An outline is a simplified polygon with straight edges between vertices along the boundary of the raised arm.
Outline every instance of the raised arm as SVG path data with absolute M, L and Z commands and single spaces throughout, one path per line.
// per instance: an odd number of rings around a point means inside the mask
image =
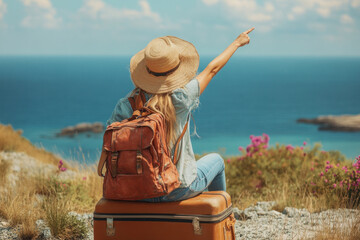
M 251 41 L 248 35 L 250 32 L 254 30 L 254 28 L 252 28 L 242 33 L 219 55 L 211 61 L 208 65 L 196 78 L 198 79 L 200 87 L 200 95 L 203 92 L 211 80 L 222 68 L 228 61 L 233 54 L 235 53 L 238 48 L 247 44 Z

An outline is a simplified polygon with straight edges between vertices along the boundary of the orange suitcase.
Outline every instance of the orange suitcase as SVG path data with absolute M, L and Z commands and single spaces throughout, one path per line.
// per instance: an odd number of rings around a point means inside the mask
M 103 198 L 96 204 L 94 215 L 94 240 L 180 240 L 235 240 L 235 219 L 233 214 L 230 196 L 226 192 L 220 191 L 214 191 L 212 192 L 205 192 L 196 197 L 182 201 L 175 202 L 157 203 L 123 201 L 107 200 Z

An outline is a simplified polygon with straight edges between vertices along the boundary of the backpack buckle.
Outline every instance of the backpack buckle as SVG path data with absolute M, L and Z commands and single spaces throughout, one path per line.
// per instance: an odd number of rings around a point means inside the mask
M 143 170 L 142 169 L 142 159 L 143 157 L 140 150 L 137 150 L 136 162 L 136 166 L 137 174 L 142 174 Z
M 111 175 L 114 179 L 116 177 L 117 173 L 117 166 L 118 152 L 111 152 Z

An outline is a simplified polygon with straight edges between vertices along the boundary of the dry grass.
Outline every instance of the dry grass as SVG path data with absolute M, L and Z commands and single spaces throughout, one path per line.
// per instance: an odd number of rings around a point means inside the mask
M 46 163 L 56 164 L 60 159 L 53 154 L 42 149 L 37 148 L 32 145 L 30 141 L 21 136 L 22 132 L 21 130 L 14 131 L 11 125 L 4 125 L 0 124 L 0 151 L 20 152 L 24 152 L 28 155 L 33 157 L 41 162 Z
M 11 163 L 10 162 L 3 159 L 0 159 L 0 187 L 5 185 L 6 184 L 7 176 L 9 172 L 11 165 Z
M 43 203 L 43 207 L 45 214 L 45 219 L 50 229 L 51 229 L 52 235 L 60 239 L 83 239 L 87 232 L 87 228 L 86 223 L 78 219 L 74 216 L 68 214 L 69 210 L 69 205 L 67 199 L 59 198 L 55 196 L 51 196 L 46 199 Z
M 96 171 L 96 166 L 88 166 L 78 163 L 67 163 L 67 168 L 74 171 L 74 176 L 66 180 L 61 180 L 62 172 L 56 171 L 48 175 L 40 174 L 36 176 L 19 175 L 19 180 L 15 186 L 11 185 L 6 179 L 10 173 L 11 163 L 0 159 L 0 189 L 0 215 L 8 219 L 12 226 L 23 225 L 19 233 L 22 239 L 32 239 L 38 235 L 34 221 L 44 218 L 54 234 L 64 239 L 70 239 L 74 236 L 81 236 L 84 225 L 73 218 L 67 218 L 68 211 L 85 212 L 93 212 L 96 203 L 102 196 L 102 178 L 98 177 Z M 325 187 L 321 188 L 319 194 L 311 194 L 310 186 L 304 184 L 304 180 L 311 179 L 311 174 L 318 176 L 318 172 L 310 173 L 311 162 L 315 161 L 319 163 L 318 169 L 324 166 L 320 163 L 328 160 L 352 164 L 337 153 L 318 156 L 317 149 L 309 150 L 307 156 L 303 158 L 303 153 L 299 151 L 295 152 L 290 159 L 284 149 L 279 148 L 269 150 L 268 157 L 258 156 L 240 161 L 235 159 L 226 165 L 226 169 L 228 189 L 236 206 L 243 209 L 259 201 L 276 201 L 277 205 L 273 208 L 280 212 L 287 206 L 302 208 L 306 208 L 311 212 L 315 212 L 330 208 L 355 207 L 356 203 L 352 205 L 347 196 Z M 57 166 L 60 159 L 51 153 L 35 147 L 27 140 L 21 136 L 21 132 L 13 130 L 11 126 L 0 125 L 0 151 L 9 151 L 24 152 L 43 163 L 49 163 Z M 341 235 L 349 237 L 339 239 L 359 239 L 359 222 L 351 226 L 352 230 Z M 330 239 L 326 237 L 339 236 L 334 233 L 340 230 L 335 228 L 320 231 L 316 239 Z M 262 173 L 258 174 L 259 169 Z M 334 234 L 327 235 L 329 232 Z
M 323 228 L 315 234 L 314 240 L 359 240 L 360 238 L 360 214 L 358 214 L 355 219 L 354 221 L 348 221 L 344 224 L 332 225 L 334 226 L 329 226 L 329 224 L 325 224 L 321 227 Z
M 30 182 L 25 181 L 21 184 L 17 184 L 16 188 L 12 188 L 8 187 L 5 191 L 1 193 L 0 202 L 0 213 L 3 217 L 9 221 L 10 225 L 14 227 L 18 225 L 22 226 L 20 229 L 19 236 L 23 239 L 31 239 L 37 236 L 37 232 L 35 223 L 37 219 L 41 216 L 40 209 L 36 207 L 37 200 L 34 194 L 34 188 Z
M 15 174 L 18 178 L 16 185 L 11 181 L 7 181 L 9 174 L 13 174 L 11 171 L 11 162 L 0 159 L 0 203 L 0 215 L 9 221 L 11 226 L 21 226 L 18 234 L 23 239 L 34 239 L 38 234 L 35 223 L 37 219 L 43 219 L 49 224 L 54 235 L 58 235 L 58 239 L 71 239 L 76 238 L 81 239 L 86 230 L 86 226 L 75 218 L 67 215 L 68 211 L 75 211 L 80 213 L 87 212 L 93 212 L 96 203 L 102 196 L 102 179 L 96 175 L 96 167 L 72 163 L 63 164 L 74 173 L 73 177 L 66 180 L 61 180 L 62 172 L 58 171 L 44 175 L 44 173 L 39 173 L 35 177 L 30 175 L 25 174 L 21 171 Z M 58 165 L 60 159 L 51 153 L 45 151 L 34 146 L 26 139 L 22 137 L 20 131 L 14 131 L 11 126 L 5 126 L 0 124 L 0 151 L 15 152 L 23 152 L 39 161 L 39 169 L 42 163 Z
M 37 228 L 36 230 L 36 225 L 35 221 L 38 219 L 30 218 L 25 218 L 22 220 L 21 227 L 19 231 L 18 236 L 21 238 L 19 239 L 28 240 L 35 239 L 38 235 Z

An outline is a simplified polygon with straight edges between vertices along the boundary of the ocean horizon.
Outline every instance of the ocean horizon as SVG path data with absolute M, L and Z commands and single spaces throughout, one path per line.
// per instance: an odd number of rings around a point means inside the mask
M 301 146 L 305 140 L 308 148 L 319 142 L 325 151 L 338 150 L 352 160 L 360 154 L 360 132 L 345 132 L 319 131 L 318 126 L 295 122 L 300 118 L 314 118 L 320 115 L 360 114 L 360 58 L 354 57 L 240 57 L 234 56 L 211 82 L 200 98 L 200 106 L 193 114 L 195 120 L 197 133 L 200 137 L 192 136 L 193 149 L 195 153 L 219 152 L 225 156 L 239 155 L 238 146 L 246 147 L 250 142 L 249 136 L 266 134 L 270 135 L 270 147 L 279 144 Z M 64 158 L 92 163 L 98 160 L 102 142 L 102 134 L 79 135 L 73 138 L 58 138 L 54 135 L 65 127 L 75 125 L 82 122 L 101 122 L 105 124 L 118 100 L 133 89 L 129 71 L 129 56 L 0 56 L 0 124 L 11 124 L 15 129 L 23 129 L 23 136 L 36 145 L 60 155 Z M 199 71 L 211 61 L 212 57 L 201 57 Z M 191 122 L 192 130 L 195 123 Z

